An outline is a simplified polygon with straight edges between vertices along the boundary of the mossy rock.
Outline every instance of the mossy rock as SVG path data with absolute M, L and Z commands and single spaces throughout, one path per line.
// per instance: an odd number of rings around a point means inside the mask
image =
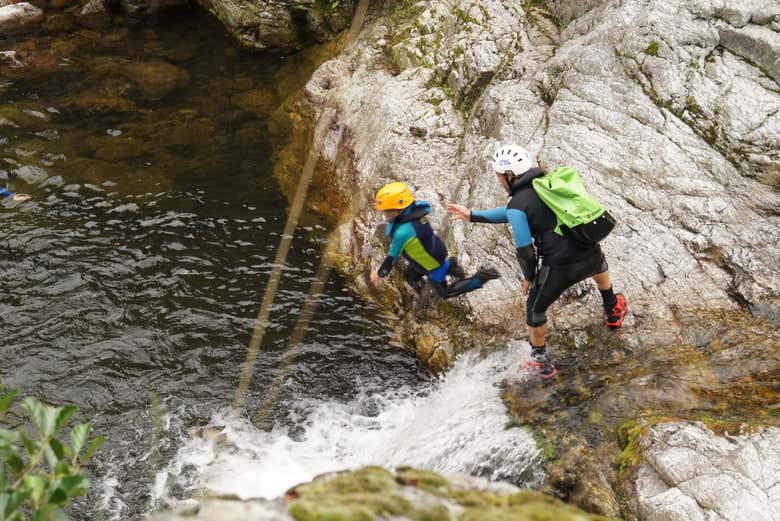
M 128 64 L 122 68 L 121 73 L 136 83 L 139 87 L 144 98 L 151 100 L 161 99 L 173 91 L 186 87 L 190 82 L 190 76 L 188 72 L 164 61 L 155 61 L 151 62 L 138 62 Z

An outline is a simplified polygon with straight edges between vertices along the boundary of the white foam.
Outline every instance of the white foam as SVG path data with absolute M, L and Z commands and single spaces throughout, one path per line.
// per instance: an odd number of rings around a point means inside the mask
M 182 490 L 194 493 L 199 490 L 245 498 L 276 498 L 292 486 L 307 481 L 322 473 L 374 464 L 390 468 L 405 465 L 445 472 L 458 472 L 484 476 L 494 480 L 504 479 L 526 486 L 537 486 L 543 478 L 540 455 L 530 434 L 521 428 L 505 429 L 508 418 L 496 384 L 509 377 L 518 378 L 518 364 L 528 359 L 530 347 L 523 342 L 482 358 L 472 352 L 460 357 L 446 375 L 423 390 L 387 390 L 383 392 L 367 392 L 350 403 L 318 402 L 308 404 L 313 411 L 299 428 L 305 433 L 291 438 L 288 428 L 278 427 L 269 432 L 257 430 L 246 418 L 236 418 L 228 410 L 216 414 L 208 427 L 219 432 L 217 437 L 198 435 L 187 439 L 167 468 L 158 474 L 153 493 L 155 505 L 180 501 Z M 170 497 L 175 484 L 179 497 Z M 365 410 L 374 410 L 370 417 Z

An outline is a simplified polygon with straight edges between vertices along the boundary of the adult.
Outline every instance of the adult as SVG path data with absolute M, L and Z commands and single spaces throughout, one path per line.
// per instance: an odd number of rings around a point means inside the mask
M 595 281 L 602 296 L 606 325 L 611 328 L 620 328 L 628 307 L 627 302 L 623 295 L 614 293 L 606 259 L 599 245 L 587 247 L 579 245 L 556 232 L 557 220 L 552 210 L 539 198 L 532 185 L 533 180 L 544 175 L 544 170 L 535 167 L 530 154 L 523 148 L 513 143 L 500 147 L 493 157 L 492 166 L 499 183 L 508 193 L 510 198 L 507 205 L 487 210 L 474 211 L 458 204 L 448 204 L 448 210 L 456 219 L 478 223 L 510 223 L 523 278 L 522 291 L 526 297 L 526 315 L 533 357 L 532 367 L 545 379 L 553 378 L 557 372 L 548 355 L 545 338 L 548 331 L 546 310 L 567 288 L 590 277 Z

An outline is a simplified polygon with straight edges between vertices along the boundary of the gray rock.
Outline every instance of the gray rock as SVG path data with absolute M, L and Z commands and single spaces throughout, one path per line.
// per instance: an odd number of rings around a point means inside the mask
M 98 30 L 107 28 L 111 22 L 111 15 L 105 0 L 89 0 L 82 8 L 77 15 L 77 19 L 79 23 L 88 28 Z
M 13 170 L 13 174 L 28 184 L 37 185 L 45 182 L 49 177 L 48 173 L 42 168 L 30 165 L 25 165 Z
M 313 38 L 320 41 L 326 41 L 349 25 L 354 5 L 353 0 L 342 0 L 336 9 L 324 7 L 310 0 L 197 0 L 202 7 L 214 14 L 243 45 L 256 49 L 285 49 L 290 50 L 301 49 L 307 41 Z
M 686 424 L 668 423 L 654 426 L 639 442 L 646 462 L 640 467 L 636 483 L 637 494 L 632 506 L 644 521 L 739 521 L 749 519 L 753 521 L 780 521 L 780 450 L 780 429 L 774 428 L 743 435 L 719 437 L 701 423 Z
M 0 35 L 5 35 L 16 34 L 30 31 L 38 27 L 44 16 L 43 10 L 27 2 L 21 2 L 0 6 Z
M 579 2 L 573 19 L 562 32 L 536 14 L 528 19 L 518 6 L 498 1 L 463 1 L 454 9 L 444 0 L 435 0 L 395 13 L 366 27 L 356 48 L 322 65 L 299 98 L 301 111 L 319 116 L 327 104 L 335 112 L 327 133 L 315 143 L 321 159 L 333 169 L 336 186 L 348 197 L 367 198 L 386 181 L 403 180 L 433 206 L 432 221 L 469 272 L 486 263 L 497 266 L 503 278 L 460 299 L 471 311 L 471 318 L 483 324 L 503 324 L 515 331 L 524 317 L 513 245 L 506 226 L 449 224 L 444 209 L 448 201 L 482 209 L 506 203 L 487 162 L 498 142 L 515 141 L 534 151 L 545 168 L 569 164 L 582 173 L 588 188 L 619 219 L 618 227 L 603 245 L 617 289 L 626 293 L 637 316 L 629 316 L 624 338 L 630 343 L 661 341 L 674 332 L 653 324 L 673 324 L 671 304 L 686 308 L 766 305 L 780 313 L 780 249 L 780 194 L 768 187 L 780 165 L 780 87 L 770 70 L 777 55 L 769 26 L 753 26 L 761 6 L 751 2 L 730 3 L 702 0 L 673 5 L 663 1 Z M 380 261 L 386 250 L 373 234 L 381 219 L 368 206 L 339 232 L 341 252 L 355 257 L 352 270 Z M 566 293 L 551 315 L 554 326 L 571 327 L 600 320 L 599 298 L 594 286 L 585 284 Z M 748 23 L 740 29 L 729 24 L 723 17 Z

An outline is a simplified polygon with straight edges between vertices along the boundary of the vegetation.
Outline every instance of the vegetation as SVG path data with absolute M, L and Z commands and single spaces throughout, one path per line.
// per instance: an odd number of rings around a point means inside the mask
M 657 57 L 659 52 L 659 42 L 655 40 L 652 40 L 644 51 L 645 54 L 651 56 Z
M 89 423 L 77 424 L 70 432 L 70 444 L 63 443 L 56 436 L 78 409 L 74 406 L 53 407 L 44 404 L 34 398 L 29 397 L 22 400 L 21 406 L 27 413 L 36 433 L 31 437 L 23 427 L 15 430 L 0 429 L 0 521 L 64 521 L 69 518 L 62 510 L 72 499 L 85 494 L 90 484 L 83 474 L 82 467 L 105 441 L 103 436 L 94 437 L 88 444 L 92 428 Z M 17 394 L 16 390 L 7 391 L 0 385 L 0 421 L 3 421 Z

